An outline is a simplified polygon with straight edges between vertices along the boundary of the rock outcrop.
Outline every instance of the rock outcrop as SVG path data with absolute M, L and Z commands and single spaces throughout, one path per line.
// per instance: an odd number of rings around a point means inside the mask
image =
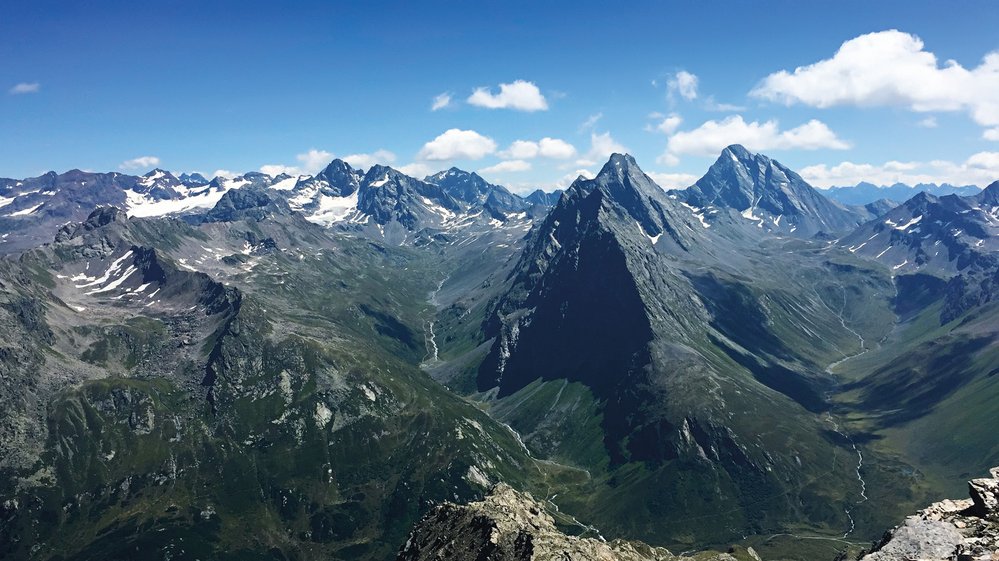
M 999 467 L 991 469 L 991 478 L 973 479 L 969 484 L 971 498 L 962 500 L 946 500 L 936 503 L 905 520 L 903 524 L 888 532 L 872 552 L 864 556 L 861 561 L 999 561 Z
M 502 483 L 495 486 L 483 501 L 462 505 L 446 503 L 435 508 L 417 524 L 397 557 L 398 561 L 681 561 L 736 561 L 736 557 L 726 554 L 699 554 L 694 558 L 677 556 L 663 548 L 650 546 L 644 543 L 619 540 L 605 542 L 600 539 L 570 536 L 559 531 L 552 516 L 548 514 L 543 506 L 529 495 L 518 492 L 508 485 Z

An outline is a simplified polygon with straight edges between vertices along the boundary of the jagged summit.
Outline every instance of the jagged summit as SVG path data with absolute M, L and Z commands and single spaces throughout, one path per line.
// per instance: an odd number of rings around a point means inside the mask
M 704 176 L 692 186 L 676 193 L 683 202 L 697 211 L 711 215 L 721 211 L 735 211 L 735 217 L 741 216 L 743 225 L 750 224 L 770 232 L 794 235 L 798 237 L 810 237 L 820 232 L 829 233 L 848 231 L 871 217 L 869 212 L 862 208 L 848 208 L 825 197 L 792 170 L 763 154 L 753 154 L 741 145 L 732 145 L 725 148 Z
M 938 197 L 924 191 L 916 194 L 908 200 L 877 219 L 869 221 L 841 239 L 839 243 L 853 253 L 876 260 L 889 267 L 894 274 L 912 273 L 916 271 L 949 274 L 963 270 L 980 261 L 982 256 L 999 250 L 999 181 L 975 195 L 964 197 L 954 194 Z

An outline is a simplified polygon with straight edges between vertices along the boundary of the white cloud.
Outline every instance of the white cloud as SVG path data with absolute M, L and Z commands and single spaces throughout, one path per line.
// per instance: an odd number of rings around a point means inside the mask
M 725 112 L 738 112 L 745 111 L 747 107 L 734 104 L 719 102 L 715 100 L 714 96 L 708 96 L 704 101 L 704 109 L 708 111 Z
M 601 164 L 613 153 L 627 153 L 627 148 L 613 139 L 609 132 L 599 133 L 594 133 L 591 133 L 591 147 L 582 160 L 577 160 L 577 165 L 586 166 Z
M 569 159 L 576 155 L 576 148 L 571 144 L 563 140 L 555 138 L 546 137 L 539 140 L 539 153 L 541 157 L 556 159 Z
M 648 175 L 661 187 L 665 189 L 680 189 L 688 187 L 697 181 L 698 177 L 692 174 L 678 173 L 665 173 L 649 172 Z
M 489 174 L 494 173 L 517 172 L 527 171 L 531 169 L 531 165 L 529 162 L 522 160 L 507 160 L 485 168 L 480 169 L 479 173 Z
M 917 36 L 895 30 L 890 30 L 862 35 L 844 42 L 831 58 L 797 68 L 792 73 L 785 70 L 767 76 L 751 93 L 754 97 L 791 104 L 797 103 L 822 108 L 845 105 L 866 106 L 901 106 L 916 112 L 966 111 L 977 124 L 990 128 L 999 127 L 999 50 L 986 54 L 979 66 L 969 69 L 952 60 L 947 60 L 941 67 L 935 54 L 924 50 L 924 43 Z
M 904 162 L 892 161 L 881 164 L 855 163 L 847 161 L 831 166 L 821 164 L 804 167 L 800 172 L 803 178 L 811 184 L 821 188 L 852 185 L 865 181 L 879 185 L 888 185 L 900 182 L 912 185 L 920 183 L 949 183 L 957 185 L 975 184 L 984 187 L 999 178 L 999 152 L 978 152 L 960 163 L 938 160 L 927 162 Z
M 477 160 L 496 151 L 496 143 L 491 138 L 484 136 L 473 130 L 463 130 L 455 128 L 447 130 L 433 140 L 426 143 L 418 154 L 418 159 L 433 161 L 438 161 L 456 159 L 464 159 Z
M 594 128 L 596 124 L 603 116 L 602 112 L 600 112 L 589 116 L 578 128 L 578 132 L 584 132 L 590 130 Z
M 299 168 L 292 166 L 288 166 L 280 164 L 266 164 L 259 167 L 260 172 L 273 177 L 283 174 L 293 175 L 292 176 L 301 174 Z
M 432 102 L 431 111 L 437 111 L 443 109 L 451 105 L 452 98 L 451 94 L 446 92 L 435 96 Z
M 36 82 L 28 83 L 23 82 L 15 85 L 8 90 L 9 94 L 14 95 L 36 93 L 40 91 L 40 83 Z
M 213 172 L 212 177 L 233 178 L 237 176 L 238 174 L 232 171 L 224 169 L 218 169 Z
M 937 128 L 938 124 L 936 117 L 932 116 L 929 116 L 917 122 L 917 126 L 924 128 Z
M 160 164 L 160 158 L 153 156 L 143 156 L 124 161 L 119 166 L 120 169 L 127 170 L 134 170 L 148 168 L 156 166 Z
M 670 95 L 677 94 L 688 101 L 696 99 L 698 95 L 698 84 L 699 80 L 697 76 L 686 71 L 680 71 L 668 79 L 667 86 Z
M 400 172 L 411 177 L 422 178 L 432 174 L 434 171 L 426 164 L 422 162 L 415 162 L 404 165 L 397 168 Z
M 538 143 L 532 141 L 518 140 L 514 140 L 507 149 L 500 153 L 500 156 L 505 158 L 524 159 L 534 158 L 538 155 L 539 149 Z
M 334 158 L 333 153 L 323 150 L 313 149 L 295 156 L 300 165 L 270 164 L 261 165 L 259 171 L 268 175 L 275 176 L 282 174 L 295 175 L 314 175 L 326 167 Z
M 494 94 L 487 88 L 481 87 L 476 89 L 467 99 L 468 104 L 491 109 L 512 109 L 531 112 L 549 109 L 547 101 L 538 88 L 534 83 L 522 80 L 517 80 L 512 83 L 506 84 L 500 84 L 500 90 L 499 94 Z
M 563 140 L 549 137 L 545 137 L 538 141 L 515 140 L 510 146 L 499 154 L 502 158 L 517 159 L 530 159 L 540 157 L 555 159 L 569 159 L 576 155 L 576 150 L 574 146 Z
M 655 113 L 649 116 L 655 119 L 661 119 L 661 122 L 656 125 L 648 125 L 647 130 L 655 132 L 660 132 L 669 135 L 674 133 L 679 127 L 683 121 L 682 117 L 676 113 L 672 113 L 667 116 Z
M 575 181 L 580 177 L 587 179 L 593 179 L 596 175 L 588 169 L 581 169 L 576 170 L 572 173 L 567 174 L 557 181 L 555 183 L 552 187 L 554 189 L 566 189 Z
M 334 159 L 334 155 L 330 152 L 323 150 L 318 150 L 313 148 L 305 153 L 299 154 L 295 157 L 300 163 L 299 169 L 301 173 L 312 175 L 322 170 Z
M 999 141 L 999 127 L 993 127 L 995 128 L 988 129 L 983 132 L 983 138 L 987 140 L 994 141 Z
M 352 167 L 365 170 L 377 164 L 384 165 L 392 165 L 396 160 L 396 155 L 392 152 L 384 149 L 380 149 L 370 154 L 364 153 L 347 155 L 340 158 Z
M 820 121 L 813 120 L 792 129 L 781 131 L 776 120 L 747 122 L 738 114 L 719 121 L 709 120 L 695 129 L 677 132 L 668 139 L 666 153 L 659 158 L 660 163 L 675 164 L 678 156 L 688 154 L 704 156 L 715 156 L 725 147 L 732 144 L 741 144 L 751 151 L 782 150 L 813 150 L 825 148 L 836 149 L 847 149 L 850 145 L 837 137 L 829 127 Z

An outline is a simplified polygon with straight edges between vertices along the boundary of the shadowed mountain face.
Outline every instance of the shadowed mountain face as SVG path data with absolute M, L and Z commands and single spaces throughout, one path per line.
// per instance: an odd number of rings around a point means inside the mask
M 565 193 L 518 195 L 454 167 L 420 180 L 381 165 L 362 172 L 337 159 L 313 178 L 255 174 L 210 180 L 155 170 L 142 177 L 78 172 L 0 183 L 0 224 L 11 243 L 39 246 L 0 263 L 0 465 L 0 557 L 14 559 L 116 559 L 151 551 L 181 559 L 391 559 L 417 520 L 431 512 L 402 551 L 417 557 L 454 551 L 438 540 L 450 531 L 470 532 L 480 553 L 496 543 L 479 530 L 505 524 L 498 514 L 480 525 L 475 509 L 437 504 L 478 500 L 496 483 L 521 511 L 541 508 L 566 532 L 644 540 L 653 546 L 573 540 L 549 528 L 531 536 L 596 550 L 659 555 L 737 542 L 773 559 L 822 559 L 876 536 L 960 471 L 997 463 L 990 421 L 996 417 L 999 284 L 995 225 L 999 183 L 970 198 L 918 196 L 895 209 L 882 204 L 863 209 L 833 204 L 778 162 L 733 146 L 687 191 L 664 192 L 626 155 L 614 154 L 593 179 L 579 178 Z M 524 556 L 522 533 L 498 536 L 505 551 Z M 70 213 L 77 220 L 55 219 L 62 196 Z M 752 559 L 745 548 L 734 547 L 736 559 Z M 528 505 L 520 490 L 545 499 Z M 459 514 L 456 527 L 436 515 Z
M 627 472 L 629 483 L 595 496 L 607 500 L 612 492 L 626 495 L 664 484 L 663 494 L 636 499 L 642 513 L 681 504 L 698 519 L 714 519 L 709 505 L 718 501 L 734 506 L 725 517 L 728 524 L 762 527 L 802 515 L 791 499 L 805 487 L 831 500 L 837 489 L 850 488 L 851 470 L 845 463 L 833 470 L 805 467 L 792 458 L 806 454 L 814 459 L 844 454 L 841 441 L 825 436 L 821 420 L 812 416 L 824 410 L 822 368 L 780 336 L 780 323 L 805 319 L 792 303 L 795 298 L 819 307 L 825 295 L 801 293 L 782 303 L 780 293 L 810 290 L 807 281 L 788 280 L 769 300 L 758 298 L 759 288 L 727 273 L 728 268 L 704 250 L 734 251 L 729 240 L 704 227 L 692 213 L 657 187 L 628 156 L 614 155 L 594 179 L 576 181 L 531 236 L 506 288 L 487 315 L 484 330 L 490 348 L 477 369 L 477 390 L 493 393 L 504 419 L 531 436 L 534 444 L 558 457 L 571 457 L 614 480 Z M 539 414 L 533 400 L 552 384 L 563 387 L 553 401 L 558 404 L 567 387 L 597 422 L 553 409 Z M 755 431 L 758 411 L 782 410 L 781 430 L 797 444 L 790 446 Z M 587 436 L 570 445 L 564 436 L 569 424 L 589 426 Z M 706 530 L 694 520 L 660 528 L 665 533 Z M 638 510 L 627 516 L 615 509 L 616 524 L 642 526 Z M 809 484 L 822 471 L 823 485 Z M 756 267 L 748 264 L 740 273 L 749 275 Z M 719 275 L 704 273 L 707 262 Z M 877 291 L 891 291 L 879 279 Z M 729 539 L 721 529 L 716 539 Z M 703 485 L 715 490 L 702 495 Z M 683 484 L 664 482 L 677 477 Z

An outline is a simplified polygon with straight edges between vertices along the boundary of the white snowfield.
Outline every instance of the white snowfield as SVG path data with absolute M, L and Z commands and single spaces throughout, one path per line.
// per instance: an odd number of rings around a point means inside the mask
M 208 186 L 189 188 L 185 186 L 173 187 L 181 196 L 180 198 L 158 200 L 145 193 L 139 193 L 133 190 L 126 190 L 126 213 L 132 217 L 154 217 L 185 213 L 200 209 L 208 209 L 214 207 L 226 192 L 248 185 L 250 181 L 238 178 L 222 180 L 221 189 Z M 151 178 L 145 178 L 139 182 L 147 187 L 152 186 Z

